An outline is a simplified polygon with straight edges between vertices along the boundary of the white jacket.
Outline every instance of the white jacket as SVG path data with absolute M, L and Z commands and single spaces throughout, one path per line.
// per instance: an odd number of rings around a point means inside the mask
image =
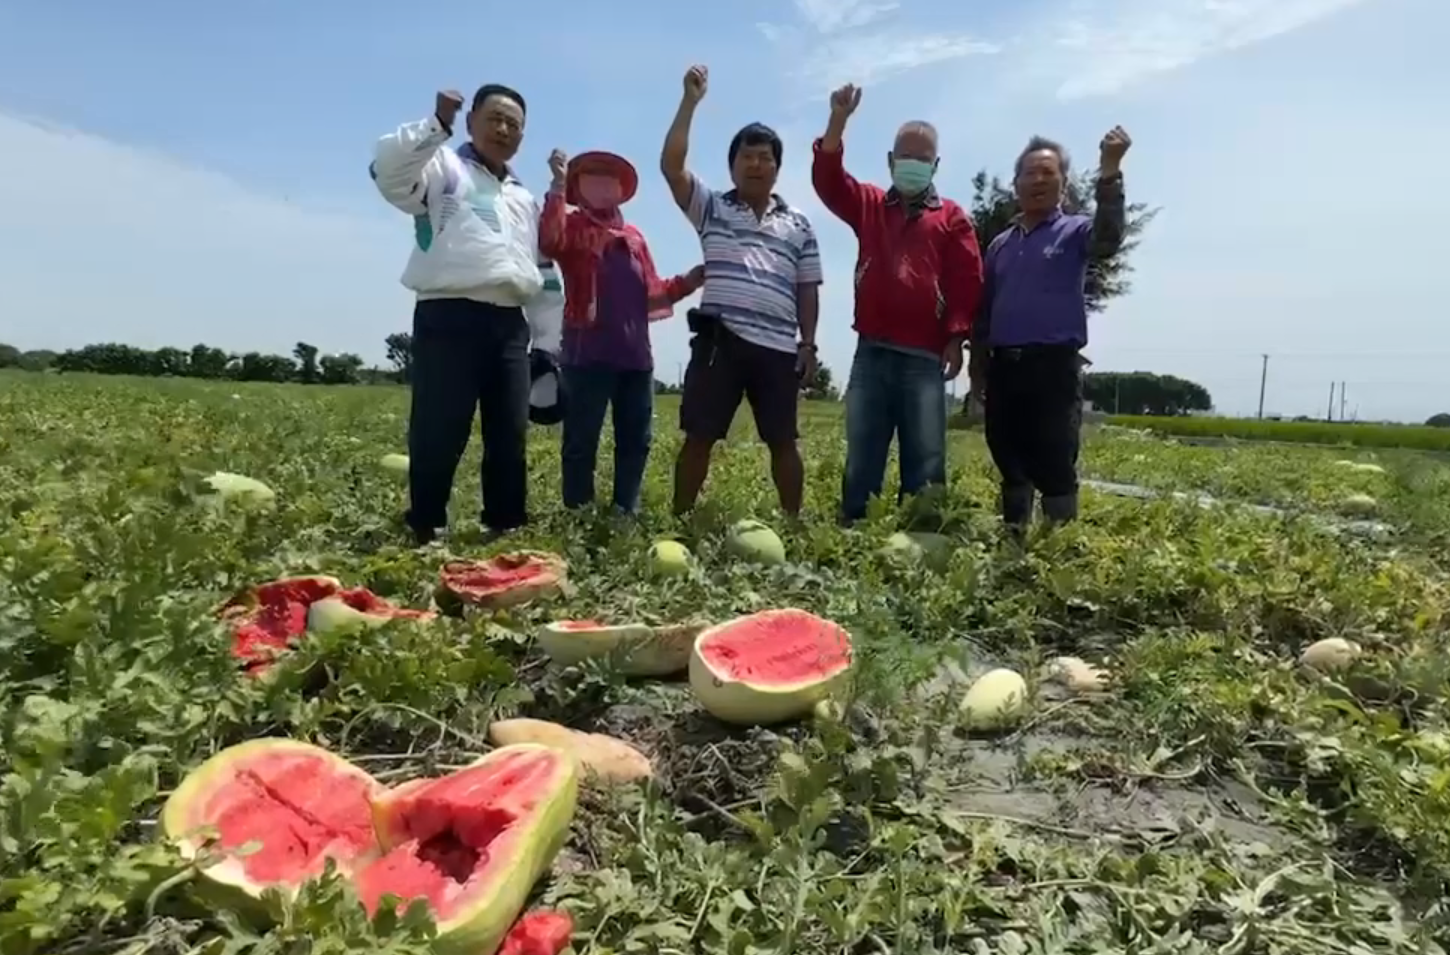
M 510 170 L 501 181 L 476 159 L 469 143 L 456 150 L 445 148 L 450 135 L 433 115 L 424 120 L 406 124 L 379 139 L 369 173 L 382 196 L 393 206 L 414 217 L 415 245 L 400 282 L 423 298 L 466 298 L 495 305 L 524 307 L 527 313 L 543 305 L 544 280 L 539 268 L 538 227 L 541 205 Z M 531 330 L 536 316 L 530 315 Z

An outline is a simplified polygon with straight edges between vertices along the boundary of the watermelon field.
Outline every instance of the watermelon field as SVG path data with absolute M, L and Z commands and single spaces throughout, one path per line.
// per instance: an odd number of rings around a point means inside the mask
M 477 438 L 460 473 L 447 545 L 413 549 L 398 527 L 406 481 L 380 461 L 403 450 L 407 395 L 403 388 L 258 385 L 15 373 L 0 375 L 0 955 L 426 955 L 557 955 L 852 955 L 1165 953 L 1230 955 L 1443 953 L 1450 937 L 1450 651 L 1450 467 L 1416 452 L 1301 446 L 1190 446 L 1131 429 L 1102 428 L 1087 435 L 1083 520 L 1015 550 L 993 522 L 994 476 L 979 433 L 952 432 L 950 492 L 931 509 L 885 506 L 849 532 L 832 520 L 845 451 L 838 405 L 806 405 L 807 517 L 793 526 L 778 515 L 766 457 L 743 415 L 717 458 L 699 512 L 681 523 L 668 516 L 676 405 L 662 396 L 641 519 L 561 512 L 557 430 L 531 434 L 533 527 L 492 543 L 469 524 L 478 504 Z M 582 638 L 549 624 L 579 620 L 693 635 L 744 616 L 779 609 L 765 642 L 747 647 L 764 675 L 797 666 L 797 717 L 755 726 L 718 720 L 720 679 L 693 687 L 688 673 L 630 674 L 621 654 L 561 660 Z M 313 628 L 256 674 L 238 661 L 238 634 L 270 581 L 330 577 L 324 592 L 420 613 Z M 497 569 L 493 556 L 526 551 L 556 555 L 567 572 L 525 601 L 468 602 L 468 587 L 440 588 L 445 563 Z M 772 651 L 832 629 L 850 635 L 849 671 Z M 731 529 L 751 518 L 779 533 L 784 562 L 752 560 Z M 220 471 L 263 481 L 273 498 L 219 495 L 206 479 Z M 262 762 L 310 753 L 286 800 Z M 179 837 L 194 822 L 251 833 L 235 847 Z M 427 814 L 448 816 L 453 848 L 421 850 Z M 339 849 L 350 834 L 393 860 L 380 870 Z M 688 562 L 666 574 L 651 548 L 667 539 L 688 548 Z M 382 902 L 426 880 L 426 898 L 407 908 Z M 329 821 L 355 803 L 373 814 L 351 828 Z M 747 694 L 731 705 L 764 716 L 768 703 Z M 293 813 L 269 822 L 258 804 Z

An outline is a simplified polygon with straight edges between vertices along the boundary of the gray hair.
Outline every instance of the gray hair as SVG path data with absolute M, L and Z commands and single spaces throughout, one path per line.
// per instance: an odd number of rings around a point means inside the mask
M 920 133 L 928 137 L 935 143 L 939 141 L 938 131 L 934 125 L 924 120 L 912 120 L 904 123 L 899 127 L 896 134 L 897 138 L 906 133 Z
M 1021 175 L 1024 163 L 1027 157 L 1033 153 L 1045 150 L 1053 152 L 1059 160 L 1061 174 L 1066 179 L 1070 172 L 1070 158 L 1065 148 L 1059 142 L 1034 134 L 1019 155 L 1014 166 L 1014 178 Z

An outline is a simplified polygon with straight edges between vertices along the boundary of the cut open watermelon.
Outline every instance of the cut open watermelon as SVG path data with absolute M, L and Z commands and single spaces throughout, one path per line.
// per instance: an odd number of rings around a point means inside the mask
M 248 675 L 258 676 L 270 669 L 278 657 L 294 646 L 310 630 L 315 632 L 355 623 L 373 627 L 394 618 L 426 619 L 435 615 L 431 612 L 401 608 L 363 588 L 344 588 L 336 578 L 325 576 L 304 576 L 279 579 L 250 588 L 226 603 L 219 612 L 219 617 L 231 624 L 233 635 L 232 653 Z
M 234 890 L 255 899 L 271 886 L 289 894 L 322 872 L 329 858 L 345 873 L 377 852 L 371 802 L 384 788 L 362 769 L 318 747 L 294 740 L 266 738 L 243 743 L 218 752 L 186 777 L 168 799 L 161 815 L 162 829 L 189 861 L 210 850 L 224 857 L 202 873 L 215 888 Z M 226 856 L 225 852 L 249 847 L 247 854 Z
M 521 744 L 499 748 L 469 767 L 444 777 L 407 783 L 379 796 L 374 803 L 375 828 L 384 855 L 361 870 L 355 878 L 359 895 L 369 912 L 375 912 L 387 894 L 408 901 L 425 898 L 439 927 L 435 948 L 443 955 L 491 955 L 521 912 L 535 882 L 547 870 L 566 839 L 578 797 L 578 767 L 569 754 L 541 745 Z
M 760 725 L 798 718 L 809 713 L 816 704 L 840 691 L 849 678 L 853 662 L 851 635 L 838 624 L 800 609 L 779 609 L 759 612 L 705 629 L 695 640 L 689 662 L 691 688 L 703 707 L 721 721 L 749 725 Z
M 519 551 L 496 555 L 487 559 L 468 561 L 449 561 L 440 570 L 440 593 L 460 603 L 488 609 L 500 609 L 517 605 L 558 592 L 567 575 L 567 563 L 555 554 L 533 551 Z
M 553 662 L 570 667 L 589 659 L 612 659 L 622 674 L 632 676 L 666 676 L 686 669 L 694 637 L 702 627 L 685 625 L 658 628 L 645 624 L 607 624 L 594 620 L 566 620 L 546 624 L 538 633 L 539 645 Z

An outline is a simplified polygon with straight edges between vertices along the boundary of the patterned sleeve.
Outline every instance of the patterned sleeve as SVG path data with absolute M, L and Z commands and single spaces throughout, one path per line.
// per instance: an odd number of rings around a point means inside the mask
M 689 220 L 698 232 L 703 230 L 705 225 L 713 214 L 715 199 L 715 194 L 698 176 L 690 172 L 691 188 L 689 204 L 686 214 Z
M 823 285 L 823 273 L 821 257 L 816 236 L 809 220 L 802 215 L 801 220 L 801 230 L 800 249 L 797 265 L 796 285 Z

